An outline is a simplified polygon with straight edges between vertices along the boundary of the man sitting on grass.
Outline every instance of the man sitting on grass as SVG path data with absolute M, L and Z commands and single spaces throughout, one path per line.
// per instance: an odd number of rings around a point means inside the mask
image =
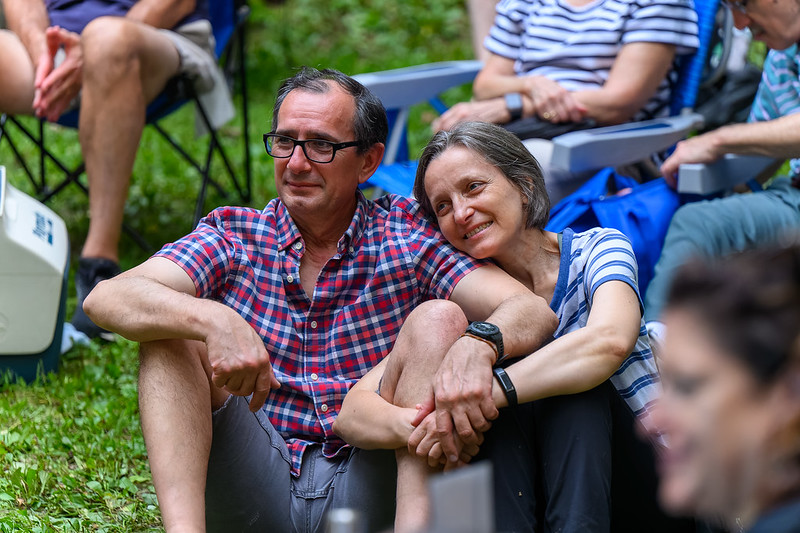
M 382 103 L 358 82 L 336 71 L 306 69 L 282 84 L 273 111 L 273 132 L 265 136 L 266 149 L 274 158 L 278 197 L 261 210 L 228 207 L 215 210 L 189 235 L 165 247 L 142 265 L 100 284 L 87 298 L 83 309 L 98 324 L 141 343 L 140 406 L 143 431 L 163 519 L 168 531 L 263 531 L 322 530 L 327 509 L 350 506 L 365 514 L 370 532 L 391 525 L 394 507 L 395 461 L 393 451 L 367 451 L 347 447 L 331 428 L 347 390 L 394 348 L 446 352 L 434 393 L 446 454 L 459 455 L 462 443 L 477 443 L 497 413 L 492 400 L 492 366 L 498 355 L 489 341 L 463 335 L 467 320 L 487 320 L 499 327 L 508 354 L 530 353 L 556 328 L 556 318 L 545 302 L 493 265 L 476 262 L 448 245 L 420 213 L 417 202 L 390 196 L 372 203 L 357 190 L 381 162 L 388 128 Z M 399 335 L 414 342 L 394 344 Z

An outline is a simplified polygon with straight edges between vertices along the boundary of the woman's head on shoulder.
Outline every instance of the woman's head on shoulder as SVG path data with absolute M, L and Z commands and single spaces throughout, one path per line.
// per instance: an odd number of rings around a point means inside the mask
M 550 203 L 541 168 L 536 160 L 517 137 L 498 125 L 482 122 L 464 122 L 447 131 L 440 131 L 435 134 L 424 149 L 419 160 L 414 188 L 414 195 L 421 204 L 427 215 L 436 220 L 436 212 L 426 188 L 428 171 L 430 164 L 452 148 L 463 148 L 473 153 L 476 158 L 496 168 L 522 195 L 525 210 L 526 228 L 544 229 L 549 219 Z
M 654 414 L 656 428 L 664 434 L 668 446 L 661 459 L 660 501 L 670 511 L 706 517 L 723 516 L 730 522 L 738 521 L 748 527 L 762 514 L 790 500 L 800 498 L 800 245 L 797 241 L 789 245 L 768 247 L 713 261 L 694 261 L 683 267 L 674 279 L 664 320 L 667 330 L 660 365 L 664 393 Z

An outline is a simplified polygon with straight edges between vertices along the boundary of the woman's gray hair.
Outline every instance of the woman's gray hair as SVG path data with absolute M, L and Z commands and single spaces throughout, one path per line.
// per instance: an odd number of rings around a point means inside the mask
M 451 147 L 462 147 L 471 151 L 499 170 L 522 194 L 525 201 L 523 206 L 526 216 L 526 228 L 544 229 L 549 219 L 550 203 L 540 165 L 516 136 L 499 126 L 490 123 L 478 122 L 465 122 L 455 126 L 452 130 L 437 132 L 424 149 L 419 160 L 413 192 L 428 216 L 435 221 L 435 213 L 425 190 L 425 175 L 431 162 Z

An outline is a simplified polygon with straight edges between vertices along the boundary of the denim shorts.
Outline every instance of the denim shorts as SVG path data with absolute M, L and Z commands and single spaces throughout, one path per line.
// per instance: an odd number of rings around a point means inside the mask
M 208 532 L 229 532 L 242 531 L 286 533 L 325 531 L 327 511 L 337 508 L 351 508 L 358 512 L 368 531 L 378 531 L 391 527 L 394 517 L 396 485 L 396 464 L 393 450 L 374 450 L 346 449 L 333 458 L 323 457 L 321 446 L 313 445 L 305 451 L 299 478 L 291 474 L 289 453 L 285 441 L 272 425 L 263 411 L 252 414 L 245 398 L 233 396 L 213 416 L 213 437 L 206 490 L 206 519 Z

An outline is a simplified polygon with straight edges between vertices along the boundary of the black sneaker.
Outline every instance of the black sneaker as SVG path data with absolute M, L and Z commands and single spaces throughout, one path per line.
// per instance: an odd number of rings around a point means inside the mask
M 75 280 L 77 295 L 77 305 L 71 321 L 75 328 L 91 338 L 100 338 L 107 341 L 114 341 L 114 334 L 96 325 L 83 311 L 83 303 L 86 297 L 99 282 L 113 277 L 120 273 L 119 265 L 114 261 L 103 258 L 80 258 Z

